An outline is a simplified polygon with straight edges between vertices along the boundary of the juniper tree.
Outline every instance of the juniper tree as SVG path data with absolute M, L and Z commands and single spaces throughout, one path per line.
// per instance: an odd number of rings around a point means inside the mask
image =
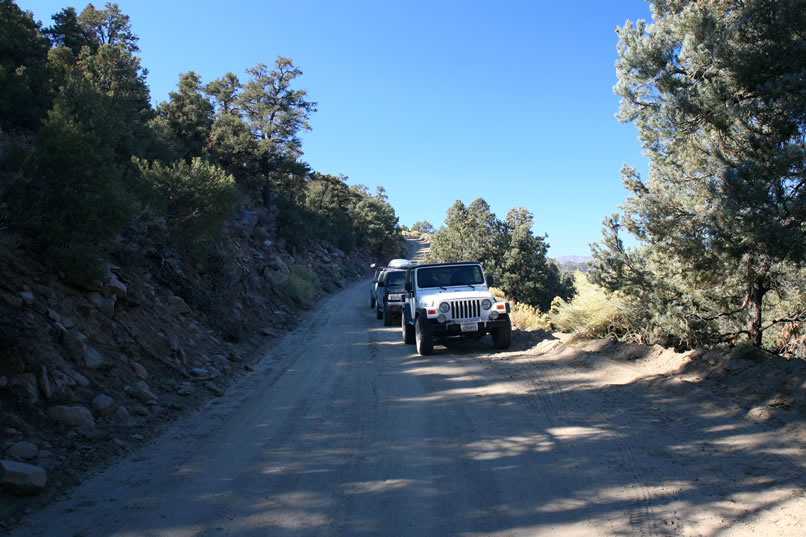
M 499 284 L 507 295 L 516 300 L 547 311 L 556 295 L 566 299 L 574 293 L 574 287 L 570 277 L 562 277 L 556 264 L 548 261 L 546 257 L 548 246 L 545 235 L 536 237 L 533 232 L 533 215 L 525 208 L 511 209 L 504 223 L 495 217 L 485 199 L 478 198 L 467 207 L 458 199 L 448 211 L 444 225 L 431 236 L 430 261 L 451 262 L 473 260 L 481 262 L 487 273 L 497 274 Z
M 417 232 L 427 234 L 431 234 L 435 232 L 435 229 L 431 223 L 427 221 L 416 221 L 412 226 L 411 230 Z
M 199 75 L 191 71 L 180 75 L 177 92 L 170 92 L 168 101 L 161 103 L 157 108 L 157 116 L 156 120 L 165 122 L 175 138 L 179 157 L 190 163 L 194 158 L 205 156 L 210 142 L 211 132 L 213 121 L 213 106 L 202 92 L 201 80 Z
M 619 31 L 616 93 L 622 97 L 618 119 L 635 124 L 650 166 L 647 179 L 625 166 L 622 178 L 630 193 L 623 207 L 623 227 L 637 236 L 656 259 L 665 259 L 680 269 L 674 274 L 692 296 L 705 292 L 720 297 L 699 313 L 702 322 L 744 315 L 744 324 L 725 336 L 733 338 L 744 333 L 754 345 L 762 344 L 764 300 L 768 292 L 781 290 L 785 276 L 806 260 L 806 201 L 803 196 L 806 171 L 806 3 L 802 0 L 713 0 L 709 1 L 659 0 L 652 3 L 653 24 L 627 22 Z M 598 277 L 604 280 L 629 265 L 629 256 L 605 246 L 596 252 L 599 260 Z
M 500 285 L 512 300 L 537 307 L 544 311 L 548 311 L 554 298 L 559 297 L 566 300 L 573 295 L 574 288 L 570 276 L 563 276 L 556 264 L 547 259 L 548 244 L 546 241 L 547 235 L 535 235 L 532 230 L 534 223 L 534 216 L 525 208 L 511 208 L 503 225 L 504 229 L 503 242 L 505 246 L 498 261 L 500 275 Z

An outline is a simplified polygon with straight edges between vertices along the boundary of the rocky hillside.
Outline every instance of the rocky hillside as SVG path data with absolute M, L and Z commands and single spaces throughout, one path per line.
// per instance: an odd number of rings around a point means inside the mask
M 90 289 L 76 288 L 22 251 L 19 240 L 0 229 L 0 475 L 0 527 L 14 522 L 14 513 L 34 508 L 77 482 L 90 471 L 148 441 L 168 423 L 212 397 L 220 395 L 235 378 L 249 371 L 261 348 L 289 329 L 314 293 L 331 291 L 362 276 L 370 261 L 362 252 L 348 255 L 326 242 L 310 240 L 295 249 L 271 236 L 260 226 L 261 214 L 245 212 L 228 224 L 226 254 L 202 268 L 173 252 L 156 230 L 144 225 L 134 236 L 122 238 L 109 264 L 106 281 Z

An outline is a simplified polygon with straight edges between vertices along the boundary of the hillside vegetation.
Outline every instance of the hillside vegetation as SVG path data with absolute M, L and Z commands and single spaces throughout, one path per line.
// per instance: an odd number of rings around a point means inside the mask
M 625 309 L 615 332 L 641 341 L 685 348 L 719 345 L 746 345 L 792 356 L 806 356 L 806 285 L 806 97 L 806 11 L 802 2 L 716 0 L 712 1 L 652 2 L 653 23 L 628 21 L 619 31 L 616 93 L 621 97 L 619 120 L 634 123 L 651 166 L 645 179 L 627 165 L 621 175 L 629 193 L 620 213 L 605 220 L 603 240 L 595 246 L 591 281 L 618 296 Z M 633 249 L 624 248 L 623 233 L 634 234 L 641 246 Z
M 122 454 L 147 441 L 156 429 L 210 397 L 219 396 L 234 379 L 250 370 L 263 345 L 293 328 L 321 296 L 365 275 L 369 262 L 398 255 L 402 243 L 397 218 L 381 186 L 372 194 L 366 187 L 311 169 L 304 161 L 300 137 L 317 105 L 295 86 L 303 72 L 288 57 L 248 69 L 244 81 L 230 72 L 206 84 L 193 72 L 183 73 L 169 99 L 153 108 L 131 23 L 115 3 L 80 11 L 68 7 L 54 15 L 54 26 L 43 28 L 11 0 L 0 0 L 0 391 L 0 420 L 5 425 L 0 464 L 14 464 L 30 482 L 8 484 L 4 465 L 2 486 L 17 495 L 41 492 L 46 467 L 49 493 L 39 495 L 42 501 L 106 459 Z M 20 511 L 20 504 L 4 491 L 0 521 Z
M 170 246 L 202 267 L 219 265 L 226 256 L 226 242 L 220 241 L 223 223 L 237 213 L 256 212 L 268 238 L 282 238 L 292 251 L 309 238 L 327 239 L 347 254 L 358 246 L 379 257 L 396 253 L 400 240 L 396 217 L 381 187 L 374 196 L 363 186 L 348 186 L 345 178 L 315 172 L 302 159 L 301 132 L 310 129 L 309 118 L 317 107 L 304 90 L 293 87 L 303 72 L 288 58 L 278 57 L 271 68 L 262 62 L 246 71 L 245 81 L 231 72 L 205 85 L 195 72 L 182 73 L 169 99 L 152 109 L 145 71 L 136 54 L 139 48 L 128 17 L 114 3 L 98 10 L 90 4 L 80 13 L 69 7 L 54 15 L 54 26 L 41 28 L 11 0 L 0 3 L 2 35 L 0 90 L 5 97 L 1 104 L 0 186 L 5 228 L 18 234 L 26 250 L 77 284 L 88 285 L 103 277 L 102 266 L 116 239 L 146 225 L 165 231 Z

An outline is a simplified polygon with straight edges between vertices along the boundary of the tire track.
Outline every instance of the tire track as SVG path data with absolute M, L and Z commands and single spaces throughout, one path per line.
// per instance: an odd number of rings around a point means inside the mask
M 541 355 L 520 355 L 513 353 L 488 355 L 480 357 L 500 369 L 522 390 L 528 404 L 539 411 L 548 424 L 547 429 L 560 431 L 567 427 L 579 427 L 589 431 L 597 431 L 600 438 L 605 439 L 614 446 L 617 459 L 609 463 L 610 467 L 616 466 L 620 472 L 628 477 L 631 486 L 626 491 L 632 500 L 623 503 L 623 517 L 620 521 L 601 509 L 600 514 L 610 521 L 610 528 L 603 531 L 602 535 L 612 535 L 623 529 L 625 522 L 631 534 L 646 537 L 674 535 L 665 531 L 658 532 L 653 496 L 643 477 L 636 459 L 634 447 L 609 422 L 608 410 L 613 407 L 603 388 L 598 394 L 592 394 L 589 390 L 582 396 L 582 384 L 568 384 L 558 380 L 556 370 L 561 374 L 567 368 L 540 361 Z M 601 506 L 614 503 L 604 484 L 590 481 L 588 488 L 592 495 L 591 502 Z M 550 434 L 551 438 L 574 458 L 584 460 L 583 449 L 572 439 L 564 439 L 555 434 Z M 554 355 L 547 352 L 542 356 L 549 357 Z

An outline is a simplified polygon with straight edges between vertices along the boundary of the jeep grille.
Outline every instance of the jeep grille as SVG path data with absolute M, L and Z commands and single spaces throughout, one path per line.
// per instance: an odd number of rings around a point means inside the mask
M 455 300 L 450 302 L 452 319 L 476 319 L 480 318 L 481 307 L 480 306 L 480 300 L 474 299 L 468 299 L 464 300 Z

